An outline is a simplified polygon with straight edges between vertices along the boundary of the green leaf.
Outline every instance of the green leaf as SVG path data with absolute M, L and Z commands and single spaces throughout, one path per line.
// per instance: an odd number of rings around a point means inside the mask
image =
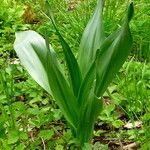
M 14 148 L 16 149 L 14 150 L 23 150 L 27 147 L 22 143 L 20 144 Z
M 16 39 L 14 44 L 14 48 L 17 54 L 21 61 L 21 62 L 32 77 L 37 83 L 49 93 L 51 94 L 50 86 L 49 85 L 48 80 L 47 73 L 45 69 L 46 59 L 46 54 L 47 54 L 45 50 L 46 48 L 45 44 L 45 40 L 37 33 L 33 31 L 30 30 L 30 31 L 17 32 L 16 35 Z M 38 56 L 35 49 L 33 48 L 32 43 L 33 43 L 39 47 L 38 50 L 39 50 L 40 58 Z
M 108 150 L 108 145 L 101 145 L 101 150 Z
M 81 106 L 80 111 L 79 124 L 77 130 L 77 138 L 78 138 L 81 145 L 83 145 L 85 143 L 89 142 L 90 138 L 91 139 L 94 126 L 95 121 L 97 117 L 100 113 L 100 112 L 102 109 L 102 101 L 95 96 L 94 93 L 94 88 L 92 88 L 87 99 L 86 103 L 83 103 L 85 104 Z
M 54 134 L 54 130 L 41 130 L 38 135 L 38 136 L 48 140 L 51 139 Z
M 82 145 L 83 144 L 86 142 L 90 142 L 89 141 L 91 138 L 93 130 L 93 128 L 95 120 L 99 114 L 102 109 L 102 104 L 100 100 L 96 97 L 94 93 L 95 79 L 95 63 L 93 62 L 82 83 L 79 93 L 78 98 L 78 102 L 80 106 L 80 110 L 79 115 L 80 113 L 79 120 L 79 124 L 77 130 L 77 137 Z
M 35 80 L 46 90 L 53 96 L 70 125 L 74 127 L 75 129 L 75 124 L 77 124 L 78 114 L 78 106 L 74 95 L 66 78 L 58 60 L 56 54 L 50 45 L 46 43 L 48 43 L 48 41 L 44 42 L 46 41 L 37 33 L 33 31 L 23 31 L 25 32 L 20 32 L 16 34 L 16 38 L 14 47 L 22 63 L 34 79 Z
M 63 38 L 59 33 L 57 29 L 57 32 L 59 36 L 63 49 L 63 53 L 64 51 L 66 61 L 70 76 L 71 82 L 72 87 L 74 92 L 74 94 L 77 98 L 78 93 L 81 83 L 82 79 L 79 67 L 75 57 L 74 56 L 69 46 Z
M 5 136 L 5 128 L 4 128 L 2 123 L 0 121 L 0 139 L 3 139 Z M 0 119 L 1 119 L 1 118 L 0 117 Z
M 71 50 L 71 49 L 67 43 L 61 35 L 55 23 L 54 18 L 50 10 L 50 7 L 48 7 L 48 14 L 56 31 L 59 37 L 63 50 L 65 57 L 66 62 L 68 69 L 71 81 L 71 83 L 74 93 L 74 94 L 77 98 L 78 93 L 81 83 L 82 79 L 80 70 L 76 59 L 74 55 Z M 47 2 L 48 6 L 50 5 Z
M 71 89 L 69 84 L 64 75 L 61 71 L 59 66 L 58 66 L 55 58 L 51 52 L 49 47 L 47 39 L 46 40 L 48 52 L 47 55 L 47 70 L 51 70 L 51 71 L 50 75 L 48 72 L 48 77 L 52 92 L 53 96 L 55 99 L 57 103 L 61 109 L 66 118 L 72 127 L 75 129 L 78 122 L 78 111 L 79 107 L 75 97 L 73 93 L 73 90 Z
M 57 145 L 55 149 L 58 150 L 64 150 L 64 146 L 62 145 Z
M 27 133 L 23 131 L 19 131 L 19 139 L 23 140 L 27 140 L 28 138 L 28 134 Z
M 105 36 L 104 35 L 104 29 L 102 19 L 102 9 L 103 3 L 102 5 L 102 0 L 99 0 L 97 6 L 97 7 L 93 16 L 90 20 L 84 31 L 79 48 L 79 53 L 78 57 L 79 61 L 79 64 L 81 71 L 82 74 L 84 78 L 84 76 L 88 70 L 91 64 L 95 59 L 95 57 L 97 49 L 99 49 L 101 44 L 104 40 Z
M 13 111 L 14 109 L 14 114 L 15 118 L 16 118 L 24 114 L 26 114 L 26 107 L 24 103 L 22 102 L 14 102 L 12 105 Z
M 98 142 L 97 141 L 94 145 L 93 150 L 99 150 L 100 148 L 100 143 Z
M 85 106 L 80 115 L 81 116 L 78 128 L 77 132 L 78 138 L 79 140 L 80 138 L 80 143 L 82 144 L 86 142 L 89 142 L 91 138 L 93 133 L 94 125 L 96 119 L 102 109 L 102 101 L 96 97 L 94 96 L 96 95 L 91 94 L 89 97 L 88 101 L 89 101 L 87 105 Z
M 13 129 L 11 129 L 10 131 L 9 129 L 8 136 L 8 144 L 12 144 L 16 143 L 19 139 L 19 132 L 17 130 Z
M 95 77 L 95 70 L 96 72 L 95 67 L 95 62 L 93 62 L 93 63 L 89 69 L 89 70 L 86 75 L 83 81 L 82 82 L 79 92 L 77 100 L 79 104 L 81 107 L 82 110 L 82 106 L 83 106 L 87 103 L 87 99 L 89 95 L 89 92 L 91 89 L 92 88 Z
M 85 143 L 83 147 L 82 146 L 82 150 L 92 150 L 92 145 L 88 143 Z
M 120 120 L 116 120 L 112 122 L 112 124 L 115 128 L 119 128 L 125 124 Z
M 108 86 L 114 76 L 118 71 L 123 64 L 129 54 L 131 50 L 132 44 L 132 39 L 129 27 L 129 20 L 130 22 L 132 15 L 133 17 L 133 4 L 131 3 L 129 7 L 127 15 L 121 28 L 117 31 L 111 35 L 107 38 L 105 40 L 98 51 L 97 50 L 96 67 L 97 72 L 96 83 L 96 87 L 95 92 L 98 97 L 102 95 Z

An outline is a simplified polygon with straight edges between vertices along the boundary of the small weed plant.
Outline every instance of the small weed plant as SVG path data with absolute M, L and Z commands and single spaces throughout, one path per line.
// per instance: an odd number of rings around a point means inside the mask
M 14 44 L 14 48 L 23 65 L 35 81 L 51 95 L 52 95 L 61 110 L 69 125 L 72 132 L 72 135 L 77 143 L 82 147 L 91 140 L 95 121 L 98 116 L 102 110 L 102 97 L 109 84 L 112 80 L 114 76 L 122 66 L 130 52 L 132 45 L 132 39 L 129 27 L 129 23 L 132 18 L 133 14 L 133 2 L 129 6 L 127 12 L 121 27 L 117 30 L 107 37 L 105 37 L 102 15 L 103 5 L 102 0 L 98 0 L 96 8 L 94 14 L 87 25 L 83 33 L 80 44 L 77 59 L 72 52 L 72 51 L 67 43 L 61 35 L 56 25 L 50 10 L 48 11 L 48 15 L 59 37 L 62 46 L 67 68 L 67 74 L 64 70 L 57 56 L 57 54 L 49 43 L 49 39 L 46 32 L 45 35 L 45 39 L 34 31 L 22 31 L 16 33 L 16 39 Z

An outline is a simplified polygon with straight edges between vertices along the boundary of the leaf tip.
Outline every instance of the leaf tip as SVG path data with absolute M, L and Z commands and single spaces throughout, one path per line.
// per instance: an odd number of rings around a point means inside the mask
M 128 14 L 127 15 L 129 23 L 133 17 L 134 13 L 134 9 L 133 2 L 131 2 L 128 8 Z

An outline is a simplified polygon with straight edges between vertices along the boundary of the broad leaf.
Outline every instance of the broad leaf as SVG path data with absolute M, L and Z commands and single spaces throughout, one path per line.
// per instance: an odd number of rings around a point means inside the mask
M 114 76 L 118 71 L 126 59 L 129 54 L 131 50 L 132 44 L 132 39 L 129 27 L 129 23 L 133 15 L 133 4 L 131 3 L 128 10 L 127 15 L 121 28 L 117 31 L 111 35 L 107 38 L 105 40 L 101 46 L 97 53 L 96 64 L 97 75 L 96 80 L 96 88 L 95 92 L 98 97 L 102 95 L 108 86 Z
M 78 113 L 77 115 L 78 109 L 77 103 L 76 101 L 72 91 L 66 79 L 59 63 L 57 59 L 56 54 L 50 45 L 47 49 L 47 47 L 45 41 L 40 35 L 33 31 L 25 31 L 17 34 L 16 33 L 16 37 L 15 46 L 14 47 L 22 63 L 34 79 L 45 89 L 51 94 L 52 94 L 57 103 L 65 116 L 70 125 L 71 125 L 74 129 L 77 123 L 78 115 Z
M 101 44 L 103 41 L 105 37 L 104 34 L 104 29 L 102 19 L 102 0 L 99 0 L 97 6 L 97 7 L 93 16 L 90 20 L 87 26 L 86 27 L 84 32 L 82 36 L 81 42 L 79 48 L 79 57 L 78 55 L 80 69 L 83 76 L 84 78 L 84 76 L 88 70 L 90 66 L 91 62 L 93 62 L 95 58 L 95 56 L 97 49 L 99 49 Z
M 48 82 L 47 73 L 44 66 L 45 66 L 46 62 L 46 56 L 47 52 L 46 51 L 45 40 L 37 33 L 33 31 L 24 31 L 22 32 L 17 32 L 16 35 L 16 39 L 14 44 L 14 48 L 17 54 L 21 61 L 21 62 L 28 71 L 29 73 L 36 82 L 49 93 L 51 94 L 51 92 L 50 87 Z M 39 49 L 38 48 L 40 55 L 40 59 L 37 55 L 37 54 L 32 45 L 33 42 L 35 44 L 33 45 L 38 45 Z M 50 49 L 54 52 L 52 49 L 52 48 Z

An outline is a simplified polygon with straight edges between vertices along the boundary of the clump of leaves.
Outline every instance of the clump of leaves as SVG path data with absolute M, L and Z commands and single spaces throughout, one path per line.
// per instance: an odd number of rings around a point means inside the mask
M 69 46 L 59 32 L 50 11 L 49 10 L 49 15 L 52 22 L 60 39 L 62 46 L 67 66 L 69 77 L 65 75 L 65 73 L 58 59 L 57 54 L 49 43 L 49 40 L 46 34 L 45 39 L 37 33 L 33 31 L 25 31 L 16 33 L 16 39 L 14 44 L 14 48 L 22 63 L 34 80 L 50 94 L 51 94 L 60 108 L 66 119 L 71 128 L 73 137 L 82 145 L 85 143 L 89 142 L 92 137 L 92 134 L 95 121 L 102 109 L 102 102 L 101 98 L 115 74 L 116 74 L 126 59 L 130 52 L 132 44 L 132 39 L 129 27 L 129 23 L 133 15 L 133 3 L 130 4 L 122 26 L 116 31 L 107 37 L 105 37 L 104 30 L 102 15 L 102 0 L 99 0 L 94 14 L 87 25 L 83 34 L 79 48 L 78 58 L 75 58 Z

